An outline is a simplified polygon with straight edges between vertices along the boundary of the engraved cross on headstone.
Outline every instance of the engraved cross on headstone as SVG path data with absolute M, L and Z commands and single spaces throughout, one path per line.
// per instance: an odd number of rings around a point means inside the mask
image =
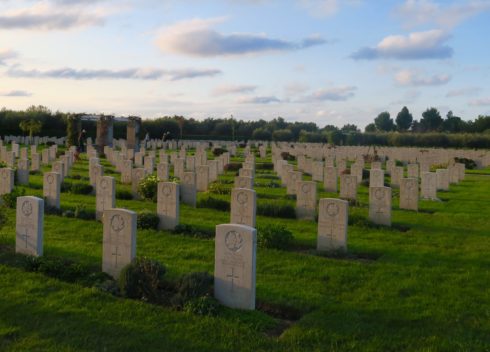
M 112 256 L 115 256 L 115 265 L 117 268 L 118 262 L 118 257 L 122 256 L 122 255 L 118 250 L 119 247 L 116 244 L 115 248 L 115 252 L 112 253 Z
M 230 268 L 232 269 L 231 274 L 228 274 L 227 277 L 231 279 L 231 290 L 233 293 L 234 289 L 234 279 L 238 279 L 240 277 L 236 276 L 235 277 L 234 268 L 235 267 Z

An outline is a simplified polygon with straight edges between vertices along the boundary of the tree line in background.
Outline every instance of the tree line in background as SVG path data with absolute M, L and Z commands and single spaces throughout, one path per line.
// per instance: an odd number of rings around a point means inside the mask
M 328 124 L 321 128 L 313 122 L 288 122 L 279 117 L 269 121 L 262 120 L 252 121 L 237 120 L 233 118 L 209 118 L 202 120 L 180 116 L 165 117 L 143 120 L 140 135 L 142 139 L 147 133 L 150 138 L 167 139 L 260 140 L 274 141 L 331 143 L 337 145 L 366 145 L 447 147 L 490 148 L 490 116 L 480 116 L 474 120 L 465 121 L 449 112 L 444 120 L 436 108 L 427 109 L 420 120 L 414 120 L 408 108 L 404 107 L 393 120 L 388 112 L 382 112 L 365 129 L 363 134 L 355 124 L 346 124 L 340 128 Z M 68 119 L 76 114 L 52 112 L 44 106 L 32 106 L 24 111 L 0 110 L 0 135 L 18 135 L 67 136 Z M 126 124 L 122 122 L 114 122 L 114 138 L 126 138 Z M 82 126 L 93 139 L 96 134 L 96 123 L 92 121 L 82 121 Z

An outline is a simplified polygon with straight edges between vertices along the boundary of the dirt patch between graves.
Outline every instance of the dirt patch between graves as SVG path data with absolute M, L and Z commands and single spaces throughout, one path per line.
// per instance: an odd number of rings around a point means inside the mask
M 256 309 L 278 320 L 278 324 L 264 333 L 269 337 L 274 338 L 280 338 L 282 334 L 301 318 L 304 314 L 304 313 L 292 307 L 281 305 L 273 304 L 265 302 L 258 301 L 256 304 Z

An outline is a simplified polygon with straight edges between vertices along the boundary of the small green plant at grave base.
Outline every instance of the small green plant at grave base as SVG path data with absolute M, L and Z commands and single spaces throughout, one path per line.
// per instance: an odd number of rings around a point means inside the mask
M 78 183 L 72 183 L 70 191 L 73 194 L 77 194 L 88 195 L 92 193 L 93 191 L 93 186 L 89 184 L 85 183 L 80 183 L 76 182 Z
M 198 315 L 209 316 L 216 316 L 219 312 L 221 306 L 217 300 L 213 297 L 209 295 L 204 296 L 192 299 L 185 303 L 183 309 L 184 312 Z
M 62 209 L 47 205 L 46 200 L 47 199 L 43 199 L 45 200 L 44 211 L 45 214 L 54 215 L 58 215 L 58 216 L 62 215 L 63 212 Z
M 230 209 L 230 204 L 228 201 L 216 198 L 211 197 L 210 195 L 206 195 L 198 200 L 197 205 L 198 208 L 209 208 L 224 211 L 229 211 Z
M 39 272 L 51 277 L 70 282 L 74 282 L 86 277 L 88 273 L 88 269 L 84 267 L 80 264 L 64 258 L 56 257 L 40 257 L 26 256 L 24 260 L 24 269 L 28 271 Z
M 60 191 L 63 192 L 70 192 L 72 187 L 72 183 L 71 182 L 63 181 L 60 186 Z
M 206 272 L 194 272 L 184 276 L 177 282 L 176 287 L 177 292 L 172 299 L 172 305 L 178 308 L 182 308 L 188 301 L 204 296 L 211 294 L 214 277 Z
M 7 218 L 6 216 L 4 207 L 1 207 L 0 205 L 0 231 L 5 224 L 6 224 Z
M 285 203 L 278 201 L 265 201 L 257 204 L 257 215 L 260 215 L 274 217 L 294 219 L 296 216 L 295 207 L 289 203 Z
M 214 194 L 223 195 L 227 195 L 231 194 L 231 188 L 228 186 L 220 182 L 214 182 L 210 184 L 209 188 L 209 192 Z
M 5 162 L 1 161 L 0 162 L 0 168 L 6 168 L 7 166 L 7 164 Z
M 224 148 L 215 148 L 213 151 L 213 155 L 217 157 L 218 156 L 222 155 L 224 153 L 228 151 Z
M 25 188 L 14 187 L 14 189 L 9 193 L 2 195 L 2 198 L 5 206 L 9 208 L 15 208 L 16 206 L 17 197 L 25 196 L 26 192 Z
M 461 158 L 455 157 L 454 160 L 457 163 L 461 163 L 465 164 L 465 168 L 468 169 L 476 169 L 477 167 L 477 165 L 475 161 L 471 159 L 465 158 Z
M 207 228 L 199 226 L 186 224 L 178 224 L 172 232 L 174 234 L 197 238 L 206 239 L 214 238 L 215 234 L 215 229 L 211 228 Z
M 124 297 L 144 300 L 149 302 L 156 303 L 161 300 L 160 293 L 160 286 L 166 272 L 166 267 L 157 261 L 142 257 L 138 257 L 122 269 L 118 280 L 119 288 L 121 293 Z
M 225 164 L 224 169 L 226 171 L 238 171 L 242 166 L 242 164 L 240 163 L 230 163 L 226 165 Z
M 85 205 L 83 204 L 77 204 L 73 212 L 74 217 L 77 218 L 85 220 L 91 220 L 95 219 L 95 213 L 96 212 L 87 210 Z
M 290 248 L 294 240 L 294 237 L 291 231 L 288 230 L 285 225 L 281 224 L 266 224 L 268 225 L 259 226 L 257 233 L 257 243 L 260 247 L 267 248 L 282 249 L 282 250 Z
M 266 162 L 262 163 L 257 163 L 256 168 L 258 170 L 272 170 L 274 166 L 274 164 L 269 162 Z
M 395 166 L 404 166 L 403 162 L 399 160 L 395 160 Z
M 131 192 L 126 190 L 117 190 L 116 193 L 116 197 L 117 199 L 126 200 L 132 200 L 133 198 L 133 196 Z
M 142 229 L 158 229 L 159 222 L 159 218 L 157 214 L 149 211 L 148 210 L 144 210 L 144 211 L 138 213 L 137 216 L 137 228 Z
M 138 192 L 140 196 L 144 199 L 156 201 L 157 200 L 158 184 L 158 183 L 162 181 L 156 176 L 154 175 L 150 175 L 141 180 L 138 186 Z

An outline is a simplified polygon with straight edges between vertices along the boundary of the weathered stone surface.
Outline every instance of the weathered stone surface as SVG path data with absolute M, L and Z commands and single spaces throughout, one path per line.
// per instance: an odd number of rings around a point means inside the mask
M 194 171 L 187 171 L 189 172 L 184 172 L 180 186 L 181 192 L 181 198 L 183 203 L 196 208 L 197 197 L 196 182 L 196 175 Z
M 297 190 L 296 209 L 296 217 L 299 219 L 307 219 L 314 220 L 315 218 L 316 204 L 317 200 L 316 196 L 317 190 L 316 186 L 316 182 L 310 181 L 298 181 L 296 186 Z
M 61 178 L 59 174 L 54 172 L 46 172 L 43 177 L 43 195 L 46 202 L 46 206 L 55 208 L 60 209 L 60 198 Z
M 16 214 L 16 253 L 20 253 L 28 255 L 39 256 L 43 256 L 43 233 L 44 211 L 44 200 L 39 198 L 30 196 L 17 197 Z
M 340 198 L 345 199 L 357 200 L 357 189 L 358 185 L 357 182 L 357 178 L 356 176 L 348 175 L 341 175 L 340 178 Z
M 13 190 L 15 182 L 15 172 L 13 169 L 9 168 L 1 168 L 0 171 L 0 195 L 7 194 L 9 193 Z
M 337 170 L 335 167 L 331 166 L 326 166 L 324 172 L 324 187 L 325 191 L 335 193 L 338 191 L 338 180 Z
M 115 208 L 115 181 L 114 177 L 106 176 L 102 176 L 97 179 L 96 192 L 96 219 L 100 221 L 102 217 L 105 210 Z
M 432 172 L 424 172 L 422 173 L 421 184 L 421 199 L 437 200 L 437 180 L 436 173 Z
M 216 299 L 226 306 L 233 308 L 255 310 L 256 272 L 256 250 L 257 242 L 255 229 L 249 226 L 233 224 L 216 225 L 215 252 L 214 287 L 214 295 Z
M 374 223 L 380 225 L 391 226 L 391 203 L 392 199 L 391 194 L 391 187 L 369 187 L 369 220 Z
M 18 184 L 24 185 L 28 185 L 29 183 L 29 178 L 30 164 L 28 159 L 21 159 L 18 161 L 17 170 L 17 178 Z
M 400 196 L 399 205 L 400 209 L 404 209 L 418 211 L 419 190 L 418 183 L 418 178 L 402 178 L 400 186 Z
M 371 169 L 370 172 L 370 177 L 369 182 L 370 180 L 369 186 L 372 187 L 383 187 L 384 185 L 384 170 L 380 169 Z
M 230 219 L 230 223 L 234 224 L 238 224 L 245 225 L 252 227 L 256 227 L 256 193 L 254 190 L 242 188 L 233 188 L 231 195 L 231 204 Z
M 321 198 L 319 204 L 318 227 L 317 250 L 322 251 L 336 251 L 338 250 L 347 251 L 347 239 L 348 217 L 348 201 L 332 198 Z
M 135 212 L 123 209 L 105 209 L 103 216 L 103 247 L 102 270 L 115 278 L 118 278 L 121 270 L 124 266 L 130 263 L 136 255 L 136 238 L 137 216 Z
M 449 173 L 447 169 L 438 169 L 436 170 L 436 174 L 437 190 L 449 191 Z
M 236 176 L 235 179 L 234 184 L 234 188 L 242 188 L 253 189 L 254 183 L 253 179 L 252 177 L 240 176 Z
M 197 180 L 196 184 L 198 193 L 199 192 L 204 192 L 208 190 L 209 180 L 209 166 L 205 165 L 201 165 L 197 167 L 197 175 L 196 173 Z
M 179 201 L 180 197 L 179 186 L 177 183 L 171 182 L 158 182 L 157 209 L 157 213 L 160 220 L 159 225 L 159 229 L 168 230 L 176 229 L 175 228 L 179 223 L 179 217 L 180 205 Z

